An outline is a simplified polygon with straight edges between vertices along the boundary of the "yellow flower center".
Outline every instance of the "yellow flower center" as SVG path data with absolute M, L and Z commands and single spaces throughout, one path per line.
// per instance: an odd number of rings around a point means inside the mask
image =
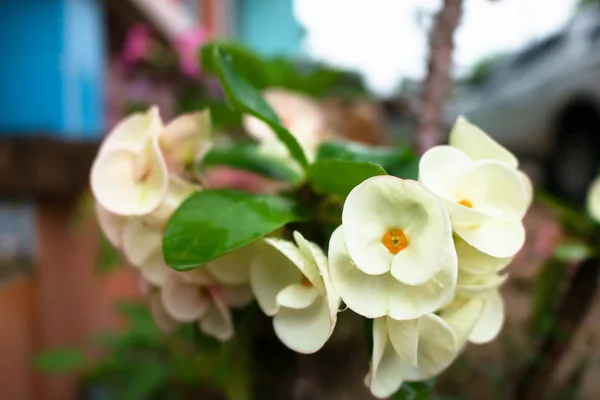
M 301 285 L 305 287 L 311 287 L 313 286 L 309 279 L 305 276 L 304 275 L 301 281 Z
M 468 208 L 472 208 L 473 206 L 471 202 L 463 199 L 463 200 L 458 201 L 458 204 L 462 205 Z
M 389 229 L 384 235 L 382 239 L 382 243 L 388 250 L 392 254 L 397 254 L 408 246 L 408 240 L 406 236 L 402 230 L 398 229 Z

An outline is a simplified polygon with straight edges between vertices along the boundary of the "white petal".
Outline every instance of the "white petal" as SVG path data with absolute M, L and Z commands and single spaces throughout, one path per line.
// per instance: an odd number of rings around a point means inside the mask
M 145 279 L 151 283 L 156 286 L 161 286 L 165 283 L 168 278 L 169 273 L 170 275 L 174 271 L 169 267 L 165 263 L 161 252 L 157 252 L 152 255 L 152 257 L 145 262 L 141 268 L 140 266 L 140 272 Z
M 107 239 L 115 248 L 120 249 L 122 245 L 122 240 L 123 230 L 126 222 L 126 218 L 122 216 L 111 213 L 105 209 L 98 203 L 96 201 L 95 206 L 96 215 L 100 228 Z
M 210 301 L 207 295 L 202 288 L 184 280 L 176 274 L 170 274 L 161 289 L 161 298 L 165 309 L 172 318 L 180 322 L 190 322 L 196 320 L 206 313 Z
M 345 249 L 340 227 L 332 235 L 329 246 L 329 261 L 332 284 L 348 307 L 357 313 L 368 318 L 375 318 L 388 315 L 393 318 L 399 320 L 414 319 L 435 311 L 450 300 L 455 291 L 457 275 L 457 264 L 455 250 L 451 247 L 446 255 L 446 259 L 437 275 L 423 285 L 413 286 L 404 284 L 393 278 L 390 274 L 380 275 L 367 275 L 356 268 Z
M 530 196 L 523 182 L 523 174 L 501 162 L 488 160 L 475 162 L 462 173 L 456 184 L 456 195 L 460 198 L 465 199 L 472 203 L 473 209 L 492 216 L 506 218 L 522 218 L 529 206 Z
M 249 282 L 250 266 L 255 253 L 255 247 L 251 244 L 230 252 L 220 257 L 206 265 L 206 267 L 219 282 L 230 285 L 237 285 Z
M 495 289 L 502 285 L 508 278 L 508 274 L 498 275 L 500 274 L 475 275 L 459 270 L 457 282 L 457 289 L 464 293 L 476 294 L 487 291 L 491 289 Z
M 131 264 L 139 268 L 143 268 L 148 262 L 159 254 L 162 259 L 162 234 L 160 230 L 148 224 L 145 219 L 133 217 L 128 219 L 125 225 L 123 233 L 123 249 L 125 256 Z
M 160 297 L 157 292 L 149 297 L 149 309 L 152 316 L 156 324 L 163 332 L 168 334 L 174 332 L 178 325 L 177 321 L 174 320 L 165 310 Z
M 125 149 L 129 149 L 133 151 L 139 151 L 145 146 L 146 142 L 159 134 L 163 127 L 162 121 L 160 117 L 158 107 L 153 106 L 145 112 L 140 112 L 132 114 L 121 121 L 111 130 L 104 140 L 98 154 L 102 154 L 118 148 Z
M 392 268 L 392 273 L 397 279 L 410 284 L 421 284 L 438 272 L 442 264 L 451 230 L 448 214 L 433 195 L 418 183 L 389 176 L 379 176 L 368 179 L 353 189 L 346 199 L 342 214 L 344 242 L 353 261 L 360 270 L 371 275 L 385 274 Z M 390 229 L 401 229 L 408 239 L 408 246 L 395 255 L 391 254 L 382 242 L 385 235 Z
M 453 331 L 457 340 L 457 347 L 462 348 L 466 343 L 468 339 L 483 311 L 484 305 L 483 299 L 479 297 L 469 297 L 462 295 L 457 295 L 450 304 L 441 311 L 440 315 Z
M 158 207 L 166 194 L 168 187 L 168 178 L 166 166 L 156 143 L 150 143 L 144 154 L 136 153 L 126 149 L 115 149 L 100 155 L 93 164 L 91 174 L 91 188 L 96 199 L 102 207 L 113 213 L 128 216 L 149 214 Z M 142 169 L 145 177 L 141 180 L 137 178 L 140 173 Z
M 505 148 L 496 142 L 484 132 L 474 125 L 470 123 L 463 117 L 459 117 L 451 131 L 449 139 L 449 144 L 463 151 L 473 160 L 495 160 L 503 162 L 514 168 L 518 167 L 518 162 L 515 156 Z
M 305 354 L 310 354 L 319 350 L 326 342 L 333 330 L 329 314 L 329 309 L 326 299 L 320 298 L 307 308 L 300 309 L 282 308 L 277 312 L 273 318 L 273 324 L 275 332 L 279 339 L 289 348 L 297 352 Z
M 488 275 L 499 271 L 506 267 L 512 260 L 512 257 L 502 258 L 493 257 L 476 249 L 459 237 L 457 235 L 454 239 L 455 246 L 457 254 L 459 271 L 463 271 L 475 275 Z
M 464 152 L 449 146 L 435 146 L 427 151 L 420 159 L 419 168 L 419 181 L 427 188 L 443 198 L 454 201 L 454 193 L 453 186 L 464 170 L 470 166 L 472 162 Z
M 267 124 L 255 117 L 248 115 L 244 115 L 242 122 L 245 130 L 249 135 L 260 142 L 269 142 L 277 140 L 275 134 L 272 130 Z
M 402 384 L 404 379 L 402 375 L 402 363 L 388 339 L 387 330 L 387 318 L 378 318 L 373 321 L 373 350 L 371 368 L 366 380 L 372 395 L 378 398 L 386 398 L 397 392 Z
M 419 341 L 417 358 L 418 360 L 418 368 L 404 362 L 403 374 L 404 378 L 409 381 L 419 381 L 429 379 L 438 374 L 450 365 L 458 353 L 457 340 L 450 326 L 441 318 L 434 314 L 429 314 L 419 319 Z
M 276 300 L 279 306 L 295 309 L 301 309 L 306 308 L 312 304 L 318 297 L 318 291 L 313 287 L 308 287 L 301 284 L 292 284 L 278 293 Z
M 521 220 L 506 220 L 493 218 L 477 226 L 469 227 L 454 227 L 455 233 L 476 249 L 489 255 L 498 258 L 507 258 L 512 257 L 523 247 L 525 240 L 525 230 Z
M 234 334 L 234 327 L 230 311 L 219 293 L 213 289 L 209 291 L 212 301 L 206 312 L 202 317 L 199 323 L 200 330 L 206 335 L 214 337 L 220 341 L 224 342 L 232 338 Z
M 587 209 L 590 215 L 596 222 L 600 222 L 600 177 L 594 180 L 591 185 L 588 192 L 587 197 Z
M 218 283 L 216 279 L 212 275 L 205 266 L 201 266 L 187 271 L 177 273 L 183 279 L 197 286 L 209 286 L 214 285 Z
M 153 223 L 158 226 L 165 226 L 174 211 L 191 195 L 196 192 L 201 190 L 201 187 L 186 181 L 174 175 L 170 175 L 169 180 L 168 189 L 162 201 L 156 210 L 146 217 Z
M 534 193 L 534 189 L 532 183 L 530 179 L 526 174 L 521 171 L 518 171 L 521 177 L 522 182 L 525 190 L 528 207 L 530 206 L 533 201 Z
M 480 224 L 492 218 L 491 215 L 460 204 L 458 202 L 466 199 L 461 199 L 455 194 L 454 200 L 442 199 L 444 205 L 448 211 L 454 228 L 460 226 L 471 226 Z
M 194 113 L 184 114 L 171 121 L 164 129 L 160 135 L 160 145 L 170 162 L 181 164 L 185 164 L 191 162 L 205 154 L 211 146 L 211 125 L 210 112 L 208 109 Z
M 236 308 L 242 308 L 246 306 L 254 299 L 254 295 L 251 288 L 249 284 L 243 284 L 245 285 L 225 286 L 221 287 L 221 292 L 223 299 L 228 306 Z
M 250 269 L 250 283 L 259 305 L 265 314 L 272 316 L 277 312 L 278 308 L 276 300 L 277 294 L 286 287 L 292 284 L 299 283 L 302 279 L 302 275 L 300 271 L 292 261 L 288 258 L 288 254 L 282 253 L 279 249 L 273 245 L 274 241 L 266 241 L 256 247 L 256 254 L 252 262 Z M 301 257 L 298 249 L 296 256 Z
M 387 324 L 389 339 L 395 351 L 403 362 L 408 363 L 417 368 L 418 362 L 417 354 L 419 338 L 419 319 L 399 321 L 387 318 Z
M 487 343 L 495 339 L 501 330 L 504 322 L 504 307 L 503 300 L 498 290 L 493 290 L 481 296 L 484 302 L 484 307 L 481 315 L 469 337 L 469 342 L 476 344 L 480 344 Z

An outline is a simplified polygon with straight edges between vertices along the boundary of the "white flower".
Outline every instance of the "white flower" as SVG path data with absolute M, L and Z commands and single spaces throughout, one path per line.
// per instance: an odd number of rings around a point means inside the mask
M 369 373 L 365 378 L 365 382 L 374 396 L 380 398 L 386 398 L 398 391 L 404 381 L 420 381 L 432 378 L 449 366 L 458 353 L 458 343 L 453 331 L 449 325 L 441 318 L 433 314 L 429 314 L 417 319 L 398 321 L 388 317 L 378 318 L 373 321 L 373 349 L 371 367 Z
M 596 222 L 600 222 L 600 178 L 596 178 L 592 183 L 588 191 L 587 200 L 587 210 L 590 215 Z
M 451 218 L 454 231 L 463 239 L 477 249 L 495 257 L 502 258 L 512 257 L 519 251 L 525 241 L 525 231 L 522 223 L 522 219 L 531 202 L 532 191 L 529 179 L 521 172 L 516 169 L 516 159 L 507 151 L 482 132 L 462 119 L 459 119 L 451 134 L 451 141 L 456 147 L 438 146 L 431 149 L 422 156 L 419 167 L 419 179 L 424 186 L 442 198 Z
M 313 159 L 318 145 L 323 139 L 325 128 L 325 116 L 319 105 L 309 98 L 301 94 L 278 89 L 269 89 L 264 92 L 264 98 L 272 107 L 278 116 L 282 125 L 292 133 L 307 153 L 308 159 Z M 258 140 L 262 148 L 266 152 L 280 156 L 287 156 L 287 150 L 284 145 L 279 142 L 274 133 L 268 125 L 252 116 L 245 116 L 243 121 L 244 127 L 248 134 Z
M 250 270 L 250 282 L 259 305 L 265 314 L 272 316 L 275 333 L 286 346 L 300 353 L 314 353 L 322 347 L 331 335 L 335 326 L 340 299 L 331 286 L 326 256 L 318 246 L 304 239 L 300 233 L 294 231 L 294 238 L 297 245 L 287 241 L 267 238 L 260 249 L 258 249 Z
M 236 250 L 222 257 L 219 264 L 210 264 L 185 272 L 169 271 L 164 283 L 160 288 L 161 303 L 167 315 L 173 320 L 180 323 L 193 322 L 197 321 L 202 332 L 221 341 L 229 340 L 234 334 L 234 328 L 230 308 L 241 308 L 247 305 L 253 298 L 249 283 L 249 268 L 248 249 L 242 251 Z M 214 273 L 218 269 L 221 273 L 221 277 L 226 276 L 230 283 L 224 282 L 216 277 Z M 164 317 L 157 313 L 160 318 Z
M 346 200 L 342 215 L 342 225 L 332 235 L 329 247 L 330 271 L 333 285 L 347 306 L 357 313 L 368 318 L 387 316 L 399 320 L 414 319 L 433 312 L 453 298 L 457 277 L 457 259 L 452 239 L 450 221 L 447 213 L 436 197 L 416 182 L 388 176 L 380 176 L 368 179 L 353 189 Z
M 103 208 L 97 201 L 95 204 L 95 213 L 101 230 L 109 242 L 117 249 L 121 249 L 122 243 L 122 235 L 127 218 L 120 215 L 114 214 Z
M 172 176 L 167 193 L 155 211 L 145 216 L 127 218 L 123 228 L 122 241 L 123 251 L 126 258 L 133 266 L 139 269 L 144 278 L 154 285 L 163 285 L 170 270 L 163 259 L 162 250 L 162 237 L 165 226 L 170 216 L 183 201 L 194 192 L 200 189 L 196 186 Z

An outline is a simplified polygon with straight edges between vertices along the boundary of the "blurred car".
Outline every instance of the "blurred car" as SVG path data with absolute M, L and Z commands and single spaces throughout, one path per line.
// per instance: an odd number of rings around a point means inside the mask
M 581 202 L 584 198 L 588 184 L 597 173 L 600 162 L 600 9 L 596 7 L 581 9 L 563 29 L 529 46 L 521 51 L 499 57 L 485 65 L 481 65 L 479 73 L 470 82 L 457 86 L 456 94 L 447 111 L 447 120 L 450 124 L 460 114 L 464 115 L 522 158 L 540 162 L 544 169 L 545 183 L 550 190 L 574 202 Z

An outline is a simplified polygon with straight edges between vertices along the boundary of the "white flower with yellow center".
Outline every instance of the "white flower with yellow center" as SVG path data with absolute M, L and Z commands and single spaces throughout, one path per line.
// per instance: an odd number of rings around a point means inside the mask
M 197 321 L 202 332 L 221 341 L 229 340 L 234 334 L 234 327 L 231 315 L 231 308 L 242 308 L 249 304 L 253 297 L 249 283 L 249 264 L 252 252 L 252 245 L 226 254 L 213 262 L 190 271 L 182 272 L 169 271 L 164 283 L 160 288 L 160 304 L 155 304 L 153 312 L 156 322 L 166 330 L 175 323 L 187 323 Z
M 318 145 L 323 139 L 325 128 L 325 116 L 318 104 L 304 95 L 279 89 L 268 89 L 263 94 L 265 99 L 272 107 L 279 118 L 282 125 L 292 133 L 306 152 L 309 159 L 314 159 Z M 282 157 L 288 157 L 287 149 L 276 137 L 274 133 L 268 125 L 253 116 L 245 116 L 243 121 L 244 127 L 248 134 L 257 140 L 264 151 Z
M 368 179 L 353 189 L 346 200 L 342 215 L 342 225 L 331 236 L 329 248 L 329 260 L 332 283 L 346 305 L 357 313 L 368 318 L 387 316 L 397 320 L 415 319 L 433 312 L 453 298 L 457 277 L 457 261 L 448 214 L 436 197 L 416 182 L 388 176 L 379 176 Z
M 502 258 L 512 257 L 519 251 L 525 241 L 525 231 L 522 223 L 522 219 L 531 202 L 532 191 L 529 179 L 521 172 L 516 169 L 516 159 L 507 151 L 482 132 L 463 119 L 459 119 L 452 132 L 450 141 L 453 146 L 438 146 L 431 149 L 422 156 L 419 167 L 419 179 L 425 187 L 441 197 L 450 215 L 454 231 L 469 244 L 481 251 L 495 257 Z
M 289 241 L 267 238 L 257 251 L 250 272 L 250 283 L 259 305 L 265 314 L 273 317 L 273 324 L 276 335 L 289 348 L 300 353 L 314 353 L 324 345 L 332 333 L 336 323 L 340 299 L 331 285 L 326 257 L 317 245 L 304 239 L 300 233 L 294 232 L 295 245 Z
M 388 317 L 378 318 L 373 321 L 373 348 L 371 366 L 369 373 L 365 378 L 365 382 L 374 396 L 380 398 L 386 398 L 398 391 L 404 381 L 420 381 L 432 378 L 448 367 L 455 358 L 459 349 L 454 332 L 448 324 L 441 318 L 433 314 L 429 314 L 417 319 L 400 321 Z
M 587 200 L 587 210 L 590 215 L 596 222 L 600 222 L 600 178 L 596 178 L 592 183 L 588 189 Z
M 123 226 L 122 235 L 122 246 L 125 257 L 133 266 L 139 269 L 143 277 L 154 285 L 163 285 L 170 270 L 163 259 L 162 250 L 162 238 L 164 229 L 169 218 L 179 205 L 189 196 L 200 188 L 173 176 L 170 180 L 168 191 L 159 205 L 152 213 L 144 216 L 127 218 Z

